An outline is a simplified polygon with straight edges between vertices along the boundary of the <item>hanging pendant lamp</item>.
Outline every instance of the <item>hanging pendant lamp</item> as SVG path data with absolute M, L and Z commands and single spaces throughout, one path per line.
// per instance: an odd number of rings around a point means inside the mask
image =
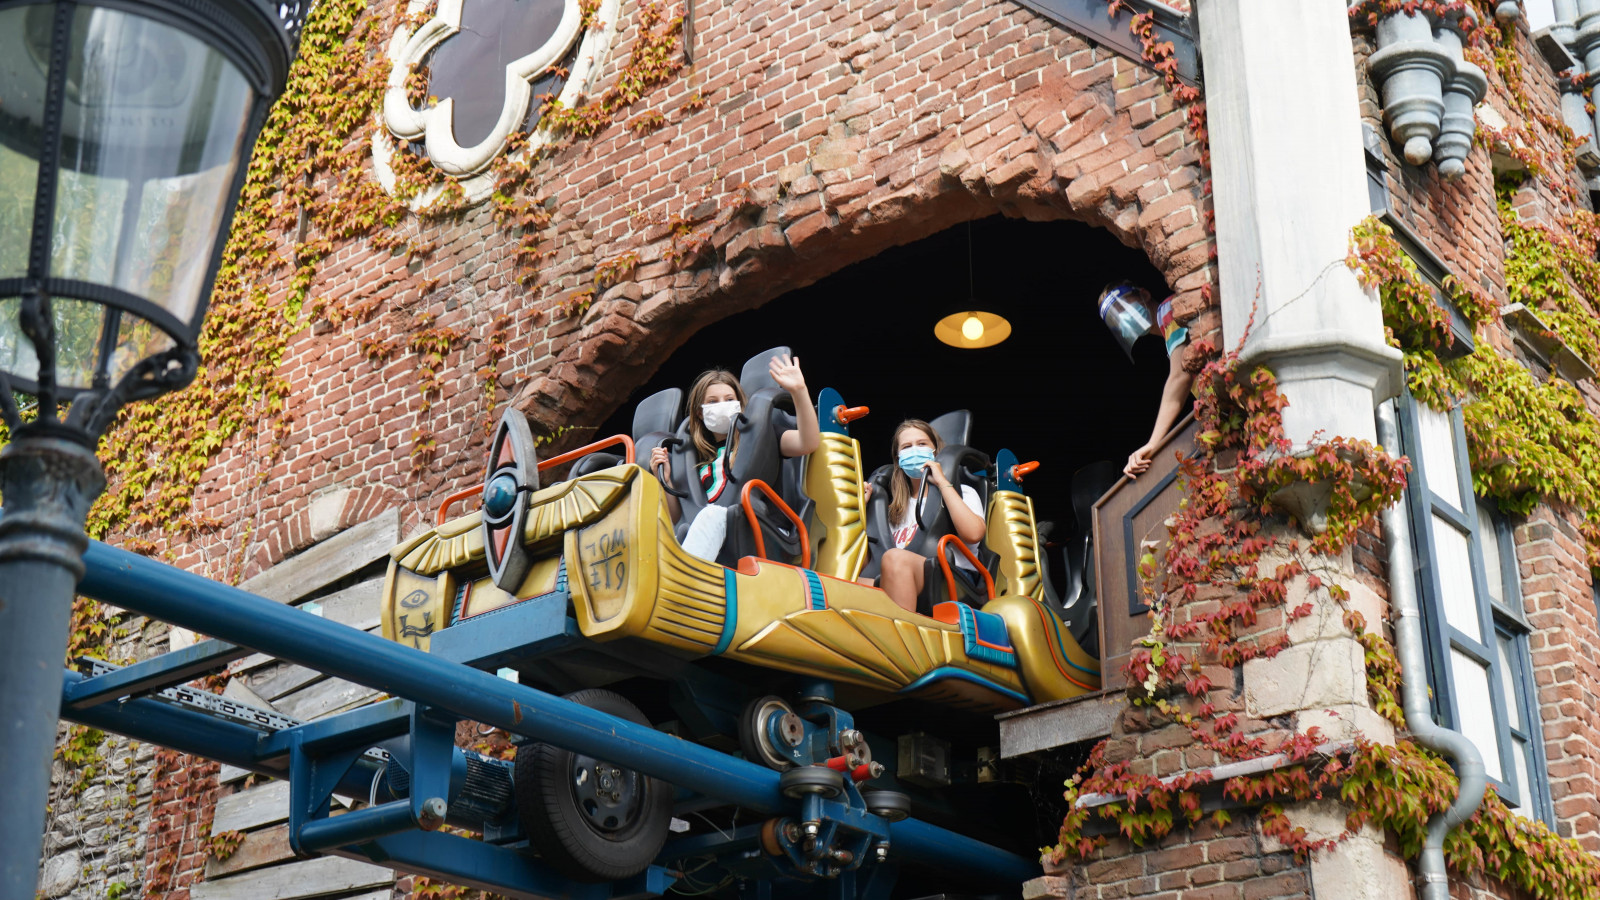
M 1006 340 L 1011 335 L 1011 326 L 1008 320 L 998 314 L 977 309 L 973 278 L 972 229 L 970 220 L 967 228 L 968 246 L 969 301 L 965 310 L 956 312 L 939 319 L 934 328 L 936 338 L 945 344 L 961 349 L 980 349 L 996 345 Z

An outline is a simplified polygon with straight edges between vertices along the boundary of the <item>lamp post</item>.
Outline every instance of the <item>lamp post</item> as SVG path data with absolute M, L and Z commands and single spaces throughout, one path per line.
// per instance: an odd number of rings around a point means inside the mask
M 77 0 L 0 0 L 0 414 L 12 434 L 0 460 L 0 772 L 8 790 L 0 809 L 0 898 L 32 897 L 38 874 L 71 602 L 83 568 L 86 511 L 105 485 L 94 447 L 123 404 L 181 388 L 193 379 L 199 363 L 197 339 L 251 152 L 271 102 L 283 91 L 309 0 Z M 37 414 L 24 422 L 15 395 L 35 397 Z

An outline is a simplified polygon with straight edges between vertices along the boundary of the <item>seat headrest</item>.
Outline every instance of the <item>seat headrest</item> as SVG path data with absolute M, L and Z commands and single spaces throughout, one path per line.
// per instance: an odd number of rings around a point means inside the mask
M 644 435 L 654 432 L 673 432 L 679 423 L 680 409 L 682 404 L 683 390 L 679 388 L 669 388 L 651 395 L 637 404 L 634 415 L 631 435 L 637 441 Z
M 970 444 L 971 414 L 969 410 L 957 410 L 939 416 L 929 423 L 946 445 L 966 446 Z
M 1113 461 L 1102 460 L 1080 468 L 1073 474 L 1070 489 L 1072 507 L 1081 533 L 1087 533 L 1091 523 L 1092 507 L 1117 481 L 1122 475 L 1121 465 Z
M 744 364 L 739 377 L 740 386 L 747 397 L 754 395 L 757 391 L 768 388 L 779 389 L 769 372 L 769 362 L 775 356 L 792 353 L 788 346 L 778 346 L 752 357 Z

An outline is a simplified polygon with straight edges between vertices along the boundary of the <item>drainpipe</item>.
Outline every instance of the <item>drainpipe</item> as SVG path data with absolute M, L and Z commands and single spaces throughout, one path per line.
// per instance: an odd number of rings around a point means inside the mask
M 1419 743 L 1452 759 L 1460 779 L 1459 795 L 1448 809 L 1429 820 L 1419 863 L 1422 900 L 1450 900 L 1443 845 L 1449 831 L 1469 819 L 1481 803 L 1486 786 L 1486 770 L 1477 747 L 1464 735 L 1436 724 L 1432 718 L 1426 680 L 1425 644 L 1414 575 L 1417 567 L 1404 500 L 1383 511 L 1382 524 L 1388 548 L 1389 593 L 1395 628 L 1397 652 L 1403 673 L 1402 700 L 1406 725 Z M 1399 447 L 1399 434 L 1392 400 L 1378 407 L 1377 422 L 1379 444 L 1387 448 Z

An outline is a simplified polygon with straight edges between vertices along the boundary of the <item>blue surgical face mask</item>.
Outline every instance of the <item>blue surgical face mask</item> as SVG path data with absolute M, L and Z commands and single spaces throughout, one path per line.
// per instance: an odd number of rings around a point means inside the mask
M 901 450 L 898 455 L 897 462 L 901 469 L 913 480 L 923 477 L 923 470 L 925 466 L 933 462 L 935 458 L 934 451 L 928 447 L 912 446 Z

